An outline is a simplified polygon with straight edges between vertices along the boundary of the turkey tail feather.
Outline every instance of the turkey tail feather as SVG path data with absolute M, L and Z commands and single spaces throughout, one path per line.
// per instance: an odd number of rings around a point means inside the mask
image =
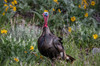
M 66 54 L 66 61 L 69 62 L 74 63 L 72 62 L 76 59 Z
M 66 54 L 64 50 L 62 59 L 68 61 L 66 62 L 74 63 L 72 62 L 76 59 Z

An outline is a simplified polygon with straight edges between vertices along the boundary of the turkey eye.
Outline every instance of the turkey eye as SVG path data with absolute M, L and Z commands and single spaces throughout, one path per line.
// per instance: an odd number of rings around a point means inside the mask
M 49 15 L 47 13 L 44 14 Z
M 45 16 L 48 16 L 48 13 L 45 13 Z

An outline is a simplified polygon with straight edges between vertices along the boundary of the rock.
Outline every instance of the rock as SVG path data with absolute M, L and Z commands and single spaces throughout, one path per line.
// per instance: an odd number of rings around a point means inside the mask
M 97 53 L 100 53 L 100 48 L 93 48 L 92 52 L 93 54 L 93 55 Z

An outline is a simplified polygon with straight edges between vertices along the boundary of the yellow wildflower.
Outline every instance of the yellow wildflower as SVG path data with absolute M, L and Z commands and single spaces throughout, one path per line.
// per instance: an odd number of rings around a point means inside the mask
M 2 14 L 4 17 L 5 13 L 5 12 L 3 12 Z
M 59 4 L 58 0 L 52 0 L 55 2 L 58 4 Z
M 58 2 L 58 0 L 53 0 L 54 2 Z
M 97 39 L 98 37 L 97 33 L 96 35 L 95 33 L 93 36 L 94 39 Z
M 24 53 L 27 53 L 27 51 L 24 51 Z
M 7 30 L 3 29 L 4 30 L 1 30 L 2 35 L 3 33 L 7 34 Z
M 43 59 L 43 56 L 40 56 L 41 59 Z
M 16 7 L 13 7 L 13 11 L 16 11 Z
M 88 5 L 87 1 L 85 0 L 83 0 L 86 5 Z
M 86 5 L 84 5 L 84 9 L 86 9 Z
M 10 8 L 13 8 L 12 4 L 11 6 L 10 4 Z
M 6 7 L 5 11 L 7 12 L 7 11 L 9 7 Z
M 11 1 L 12 5 L 16 5 L 14 4 L 16 3 L 12 2 Z
M 61 13 L 61 11 L 62 10 L 58 9 L 59 13 Z
M 59 2 L 55 2 L 58 4 L 59 4 Z
M 48 12 L 48 10 L 44 10 L 44 12 Z
M 14 0 L 14 3 L 17 4 L 17 2 L 18 1 Z
M 68 32 L 71 32 L 72 31 L 71 27 L 68 27 Z
M 37 54 L 34 55 L 37 56 Z
M 30 46 L 30 50 L 34 50 L 34 47 L 32 46 Z
M 14 57 L 14 61 L 19 62 L 19 59 L 15 58 Z
M 4 6 L 9 6 L 6 4 L 4 4 Z
M 81 5 L 77 6 L 80 8 L 81 8 Z
M 3 1 L 7 3 L 7 0 L 5 0 Z
M 55 11 L 54 7 L 53 10 L 54 11 Z
M 84 13 L 86 14 L 83 16 L 88 17 L 88 13 Z
M 82 0 L 81 4 L 83 5 L 84 2 L 85 5 L 89 5 L 88 4 L 86 0 Z
M 91 1 L 91 5 L 94 6 L 95 5 L 95 1 Z
M 72 18 L 71 16 L 71 20 L 73 23 L 76 19 L 74 15 Z
M 81 4 L 83 5 L 83 2 L 85 1 L 82 0 Z

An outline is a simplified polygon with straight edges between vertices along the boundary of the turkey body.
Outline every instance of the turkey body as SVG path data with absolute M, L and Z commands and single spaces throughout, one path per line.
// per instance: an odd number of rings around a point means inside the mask
M 43 28 L 43 32 L 41 36 L 39 37 L 38 42 L 38 49 L 42 55 L 43 55 L 50 58 L 52 60 L 58 57 L 59 57 L 61 52 L 63 53 L 64 51 L 64 49 L 61 43 L 62 43 L 60 38 L 57 37 L 51 33 L 48 27 L 44 27 L 46 28 Z

